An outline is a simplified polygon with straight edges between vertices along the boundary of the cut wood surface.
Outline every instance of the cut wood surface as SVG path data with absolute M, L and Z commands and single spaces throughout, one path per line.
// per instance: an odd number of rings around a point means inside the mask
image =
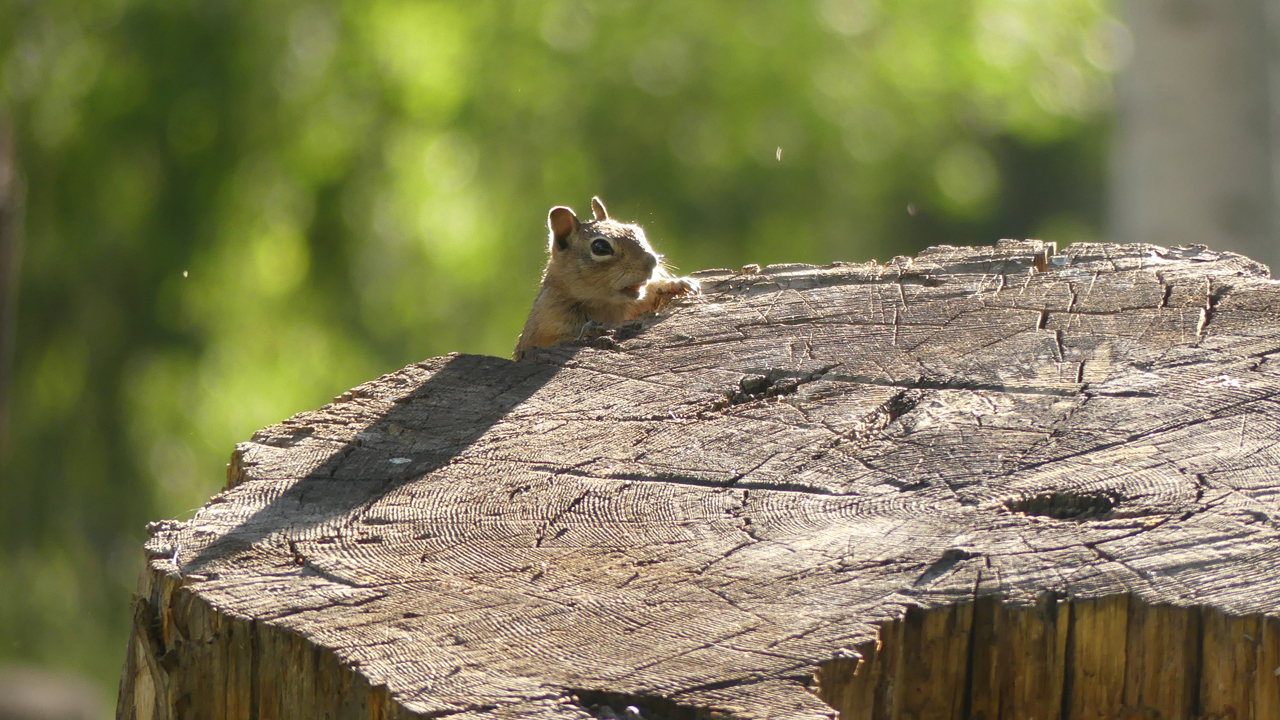
M 534 351 L 523 361 L 462 354 L 430 359 L 360 386 L 330 404 L 264 429 L 234 451 L 227 488 L 187 521 L 153 524 L 121 689 L 121 718 L 591 718 L 633 703 L 645 717 L 795 718 L 928 718 L 1257 717 L 1280 708 L 1280 354 L 1280 287 L 1257 262 L 1199 247 L 1079 244 L 1060 252 L 1039 241 L 1003 241 L 993 248 L 938 247 L 887 263 L 768 267 L 759 273 L 703 272 L 704 296 L 580 343 Z

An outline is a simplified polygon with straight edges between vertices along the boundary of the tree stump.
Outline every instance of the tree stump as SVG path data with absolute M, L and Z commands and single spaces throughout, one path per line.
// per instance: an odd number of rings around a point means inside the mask
M 703 272 L 706 293 L 652 318 L 516 361 L 458 354 L 424 361 L 355 388 L 328 405 L 262 430 L 234 451 L 227 486 L 189 521 L 153 524 L 118 704 L 123 718 L 589 718 L 593 717 L 857 719 L 1280 718 L 1280 285 L 1255 261 L 1198 247 L 1078 244 L 1063 251 L 1038 241 L 1004 241 L 991 248 L 938 247 L 890 262 Z

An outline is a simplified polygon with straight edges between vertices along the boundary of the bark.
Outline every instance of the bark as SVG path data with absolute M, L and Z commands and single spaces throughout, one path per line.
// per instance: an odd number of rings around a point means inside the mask
M 706 295 L 581 343 L 532 352 L 525 361 L 459 354 L 430 359 L 357 387 L 323 407 L 264 429 L 234 451 L 226 489 L 186 522 L 152 526 L 118 706 L 124 718 L 589 718 L 634 705 L 645 718 L 830 718 L 926 718 L 1263 717 L 1280 706 L 1280 575 L 1280 446 L 1280 285 L 1252 260 L 1199 247 L 1081 244 L 1056 255 L 1048 243 L 1006 241 L 993 248 L 937 248 L 884 265 L 772 266 L 757 274 L 701 272 Z

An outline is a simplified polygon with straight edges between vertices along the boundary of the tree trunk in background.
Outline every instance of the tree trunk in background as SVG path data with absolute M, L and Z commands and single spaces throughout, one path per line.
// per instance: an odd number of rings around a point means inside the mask
M 8 413 L 9 387 L 16 335 L 16 310 L 24 199 L 24 184 L 18 168 L 13 127 L 5 116 L 0 115 L 0 458 L 5 457 L 8 434 Z
M 1280 157 L 1275 138 L 1280 137 L 1274 109 L 1280 72 L 1275 60 L 1280 34 L 1271 29 L 1280 10 L 1275 0 L 1129 0 L 1123 7 L 1134 38 L 1134 57 L 1119 81 L 1119 109 L 1112 182 L 1112 231 L 1114 241 L 1175 245 L 1202 242 L 1215 249 L 1239 252 L 1275 268 L 1280 264 L 1280 202 L 1277 197 Z

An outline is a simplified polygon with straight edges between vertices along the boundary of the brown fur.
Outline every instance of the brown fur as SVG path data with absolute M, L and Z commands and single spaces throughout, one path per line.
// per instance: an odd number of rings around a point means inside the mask
M 656 310 L 673 296 L 699 293 L 699 283 L 693 278 L 672 276 L 660 263 L 661 258 L 652 250 L 641 228 L 611 220 L 600 198 L 592 198 L 593 219 L 581 223 L 570 208 L 559 206 L 551 209 L 548 218 L 550 237 L 548 247 L 549 256 L 541 287 L 515 350 L 515 358 L 520 359 L 528 348 L 551 346 L 579 336 L 585 323 L 618 324 Z M 607 243 L 614 253 L 602 256 L 592 252 L 592 244 L 601 238 Z

